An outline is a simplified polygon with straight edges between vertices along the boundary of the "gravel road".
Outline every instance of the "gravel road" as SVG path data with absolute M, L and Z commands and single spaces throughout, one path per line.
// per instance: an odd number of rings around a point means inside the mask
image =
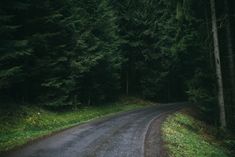
M 162 143 L 160 133 L 160 124 L 169 113 L 179 108 L 179 104 L 163 104 L 157 106 L 138 110 L 107 117 L 102 119 L 86 123 L 66 130 L 49 137 L 36 141 L 21 148 L 7 153 L 0 156 L 7 157 L 165 157 L 166 155 Z

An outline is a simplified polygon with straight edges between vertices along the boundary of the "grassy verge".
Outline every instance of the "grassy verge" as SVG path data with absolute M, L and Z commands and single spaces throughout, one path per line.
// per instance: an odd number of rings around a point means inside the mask
M 232 147 L 234 146 L 234 141 L 228 138 L 231 135 L 228 135 L 227 139 L 220 139 L 216 138 L 215 132 L 219 133 L 217 129 L 207 125 L 201 121 L 197 120 L 191 116 L 185 113 L 177 113 L 177 114 L 170 116 L 163 125 L 162 132 L 163 130 L 163 137 L 167 147 L 170 157 L 232 157 L 234 154 Z
M 92 107 L 92 106 L 71 111 L 61 112 L 53 112 L 45 110 L 41 108 L 35 107 L 22 107 L 18 110 L 13 112 L 8 110 L 9 111 L 1 111 L 0 122 L 0 151 L 6 151 L 13 148 L 24 144 L 32 140 L 52 133 L 59 130 L 71 127 L 78 124 L 97 118 L 110 114 L 113 114 L 118 112 L 127 111 L 144 107 L 148 106 L 150 104 L 143 101 L 135 101 L 131 100 L 133 101 L 128 101 L 110 104 L 111 105 L 107 105 Z

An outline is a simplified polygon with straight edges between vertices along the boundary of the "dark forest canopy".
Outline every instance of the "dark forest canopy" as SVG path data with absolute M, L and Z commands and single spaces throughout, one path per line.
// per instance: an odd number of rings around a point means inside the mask
M 81 104 L 89 105 L 112 100 L 121 95 L 137 96 L 152 100 L 165 102 L 189 100 L 200 103 L 205 111 L 211 113 L 216 117 L 218 109 L 217 105 L 217 89 L 215 67 L 213 55 L 213 39 L 211 27 L 211 19 L 210 2 L 203 0 L 42 0 L 0 0 L 0 96 L 1 104 L 22 104 L 27 103 L 54 106 L 64 106 Z M 234 60 L 235 22 L 235 1 L 216 0 L 216 9 L 223 77 L 225 102 L 227 117 L 230 126 L 235 121 L 234 78 L 234 70 L 230 64 Z M 218 119 L 212 118 L 216 124 Z

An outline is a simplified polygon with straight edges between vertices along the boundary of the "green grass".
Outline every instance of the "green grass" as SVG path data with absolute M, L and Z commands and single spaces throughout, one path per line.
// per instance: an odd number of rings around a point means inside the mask
M 218 140 L 214 135 L 210 134 L 207 133 L 212 132 L 216 129 L 214 127 L 208 126 L 204 123 L 186 114 L 181 113 L 177 113 L 177 114 L 170 116 L 163 125 L 162 132 L 163 130 L 163 137 L 166 144 L 166 147 L 169 152 L 170 157 L 230 157 L 232 156 L 232 152 L 228 150 L 225 146 L 225 141 L 221 140 Z
M 99 106 L 95 107 L 88 107 L 66 112 L 52 112 L 36 107 L 22 107 L 18 110 L 13 112 L 2 111 L 0 118 L 0 151 L 6 151 L 18 146 L 22 145 L 32 140 L 52 133 L 57 131 L 77 125 L 83 123 L 92 119 L 98 118 L 109 114 L 113 114 L 118 112 L 127 111 L 147 106 L 146 102 L 140 101 L 132 102 L 121 102 L 108 105 Z

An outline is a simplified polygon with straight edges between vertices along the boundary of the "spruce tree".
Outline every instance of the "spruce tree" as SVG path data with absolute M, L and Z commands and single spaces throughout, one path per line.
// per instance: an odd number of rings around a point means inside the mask
M 78 9 L 77 10 L 77 22 L 75 23 L 76 29 L 77 40 L 77 44 L 75 52 L 76 53 L 73 59 L 73 64 L 74 70 L 73 77 L 76 81 L 76 87 L 74 93 L 77 93 L 81 101 L 88 104 L 94 103 L 94 102 L 108 99 L 112 97 L 117 93 L 119 86 L 119 75 L 120 57 L 118 48 L 119 46 L 119 38 L 117 34 L 118 29 L 117 27 L 115 14 L 109 4 L 107 0 L 91 0 L 89 1 L 81 1 L 77 2 Z
M 27 1 L 10 1 L 4 0 L 0 2 L 1 9 L 0 7 L 0 24 L 1 22 L 0 29 L 0 85 L 1 97 L 5 97 L 5 99 L 9 99 L 16 100 L 23 102 L 27 99 L 27 95 L 29 94 L 28 87 L 29 89 L 28 81 L 29 77 L 29 64 L 31 57 L 31 49 L 29 45 L 29 42 L 25 35 L 25 15 L 27 15 L 27 11 L 28 5 Z

